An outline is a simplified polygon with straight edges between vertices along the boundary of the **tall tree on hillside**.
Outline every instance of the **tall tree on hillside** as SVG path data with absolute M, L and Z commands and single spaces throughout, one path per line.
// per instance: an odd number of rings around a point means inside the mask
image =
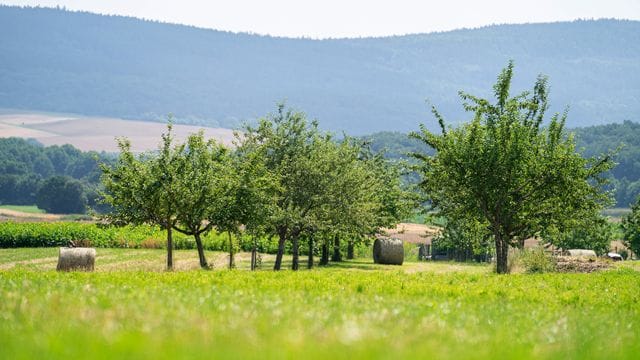
M 576 152 L 573 137 L 564 132 L 566 115 L 554 115 L 546 127 L 542 126 L 544 114 L 548 107 L 547 99 L 548 91 L 546 78 L 541 76 L 536 82 L 533 91 L 510 97 L 510 90 L 513 73 L 513 62 L 502 71 L 493 88 L 496 102 L 460 92 L 464 108 L 474 114 L 473 120 L 456 128 L 447 128 L 443 118 L 434 107 L 433 112 L 440 125 L 441 135 L 436 135 L 421 124 L 421 131 L 412 135 L 436 150 L 436 155 L 415 154 L 421 162 L 422 186 L 435 206 L 444 214 L 459 214 L 486 223 L 495 241 L 496 253 L 496 272 L 508 273 L 507 261 L 508 249 L 552 225 L 558 226 L 575 218 L 593 216 L 611 197 L 600 188 L 604 181 L 600 175 L 611 168 L 613 164 L 609 156 L 586 159 Z
M 162 135 L 162 141 L 157 154 L 144 154 L 137 156 L 133 154 L 129 140 L 122 138 L 117 141 L 120 151 L 119 158 L 113 166 L 101 165 L 103 171 L 102 180 L 105 187 L 103 194 L 104 201 L 112 207 L 113 211 L 106 215 L 107 220 L 114 222 L 137 224 L 149 223 L 161 226 L 167 233 L 167 270 L 173 270 L 173 244 L 172 231 L 178 220 L 178 207 L 176 202 L 181 193 L 176 176 L 181 170 L 178 165 L 177 151 L 173 144 L 172 126 L 170 122 L 167 128 L 167 132 Z

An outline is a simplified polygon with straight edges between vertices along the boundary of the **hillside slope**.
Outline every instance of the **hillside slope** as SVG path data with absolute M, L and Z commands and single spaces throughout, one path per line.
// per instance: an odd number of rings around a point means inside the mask
M 640 111 L 640 22 L 608 20 L 542 24 L 492 26 L 479 29 L 396 37 L 329 40 L 290 39 L 215 31 L 116 16 L 107 16 L 43 8 L 0 7 L 0 107 L 78 113 L 89 115 L 158 120 L 172 112 L 182 122 L 235 128 L 242 121 L 258 118 L 273 109 L 276 102 L 287 99 L 289 104 L 305 111 L 328 129 L 358 134 L 384 130 L 413 131 L 421 121 L 433 124 L 424 100 L 428 98 L 451 120 L 465 119 L 457 95 L 459 89 L 486 97 L 500 69 L 512 58 L 516 63 L 516 89 L 530 88 L 539 72 L 549 75 L 552 88 L 551 101 L 554 112 L 570 106 L 569 126 L 585 126 L 635 119 Z

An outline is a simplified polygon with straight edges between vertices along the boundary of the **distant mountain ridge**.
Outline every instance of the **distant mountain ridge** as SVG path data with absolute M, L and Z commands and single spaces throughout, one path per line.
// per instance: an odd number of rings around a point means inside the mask
M 478 29 L 380 38 L 325 40 L 291 39 L 216 31 L 115 16 L 108 16 L 46 8 L 25 8 L 0 6 L 0 108 L 25 109 L 138 119 L 159 120 L 172 112 L 179 122 L 220 127 L 236 127 L 243 121 L 251 121 L 275 109 L 275 103 L 282 100 L 318 119 L 323 128 L 357 135 L 386 130 L 407 131 L 417 129 L 418 123 L 435 124 L 424 99 L 436 105 L 449 121 L 469 120 L 463 112 L 456 92 L 460 90 L 488 97 L 496 76 L 510 58 L 516 61 L 515 90 L 529 89 L 540 72 L 550 77 L 552 111 L 562 111 L 566 105 L 570 107 L 569 126 L 587 126 L 637 119 L 640 112 L 640 22 L 615 20 L 582 21 L 540 24 L 490 26 Z

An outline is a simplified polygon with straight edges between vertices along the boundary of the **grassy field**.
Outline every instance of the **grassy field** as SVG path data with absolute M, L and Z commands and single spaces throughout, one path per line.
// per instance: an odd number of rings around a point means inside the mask
M 43 210 L 38 208 L 37 206 L 33 205 L 0 205 L 0 209 L 12 210 L 15 211 L 30 214 L 43 214 L 46 212 Z
M 222 270 L 227 255 L 211 252 L 207 254 L 218 270 L 198 271 L 195 251 L 176 251 L 179 272 L 162 272 L 164 252 L 160 250 L 99 249 L 96 273 L 58 273 L 54 271 L 57 249 L 0 249 L 0 359 L 149 358 L 167 359 L 184 358 L 428 358 L 459 359 L 510 358 L 561 359 L 610 358 L 635 359 L 640 353 L 640 274 L 635 263 L 629 262 L 613 270 L 595 274 L 493 275 L 489 266 L 445 263 L 406 263 L 402 267 L 373 265 L 367 258 L 309 271 L 269 271 L 273 257 L 263 257 L 263 271 L 247 272 L 247 254 L 239 254 L 237 271 Z

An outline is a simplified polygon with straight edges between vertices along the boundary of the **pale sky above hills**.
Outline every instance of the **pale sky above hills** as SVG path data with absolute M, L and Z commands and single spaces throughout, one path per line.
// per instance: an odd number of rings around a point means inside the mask
M 528 1 L 506 0 L 440 0 L 436 1 L 404 0 L 385 1 L 375 0 L 235 0 L 222 1 L 184 0 L 179 1 L 163 0 L 72 0 L 6 1 L 0 0 L 1 4 L 10 5 L 33 6 L 37 5 L 51 7 L 58 5 L 71 10 L 82 10 L 106 14 L 116 14 L 237 32 L 248 32 L 278 36 L 323 38 L 338 37 L 381 36 L 443 31 L 466 27 L 470 28 L 494 24 L 562 21 L 580 19 L 612 18 L 640 20 L 640 0 L 544 0 Z

